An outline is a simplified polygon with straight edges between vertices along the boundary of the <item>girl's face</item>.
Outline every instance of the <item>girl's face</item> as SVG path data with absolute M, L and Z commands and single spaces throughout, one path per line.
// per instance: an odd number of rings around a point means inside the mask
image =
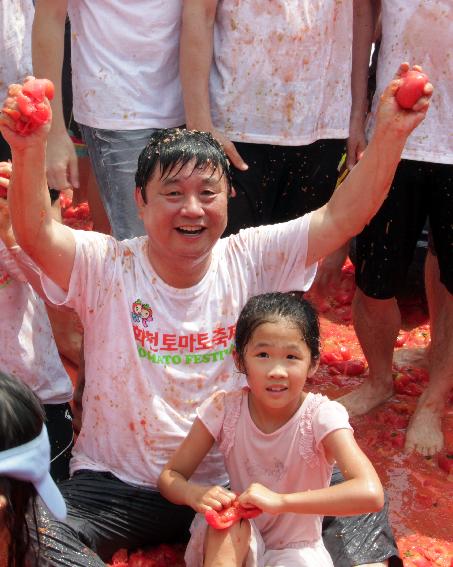
M 275 322 L 263 323 L 255 329 L 245 349 L 244 362 L 247 379 L 251 392 L 249 397 L 252 416 L 254 411 L 265 414 L 272 414 L 284 423 L 297 411 L 305 397 L 303 390 L 307 377 L 313 375 L 317 368 L 317 362 L 313 363 L 310 351 L 302 337 L 300 331 L 292 322 L 285 319 L 280 319 Z

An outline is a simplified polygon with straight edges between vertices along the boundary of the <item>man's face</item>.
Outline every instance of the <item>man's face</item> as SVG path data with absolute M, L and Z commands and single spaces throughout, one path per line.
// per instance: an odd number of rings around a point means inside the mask
M 209 256 L 213 247 L 224 231 L 227 221 L 227 184 L 220 171 L 193 169 L 193 162 L 189 162 L 181 170 L 177 165 L 164 180 L 160 178 L 160 171 L 156 172 L 146 185 L 147 203 L 144 203 L 140 191 L 136 189 L 136 198 L 140 215 L 143 220 L 149 239 L 149 252 L 151 262 L 158 255 L 159 263 L 167 258 L 172 265 L 176 265 L 175 260 L 204 260 Z

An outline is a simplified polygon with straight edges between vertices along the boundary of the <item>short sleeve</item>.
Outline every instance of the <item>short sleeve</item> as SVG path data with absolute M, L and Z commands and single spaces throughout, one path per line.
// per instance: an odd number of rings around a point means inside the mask
M 229 248 L 232 255 L 236 254 L 240 259 L 247 252 L 247 257 L 251 266 L 250 275 L 256 278 L 259 292 L 274 291 L 288 292 L 294 290 L 306 290 L 311 287 L 316 273 L 317 263 L 306 266 L 308 246 L 309 230 L 312 214 L 308 213 L 302 217 L 289 221 L 272 225 L 255 227 L 242 230 L 237 234 L 229 237 Z
M 7 248 L 0 239 L 0 270 L 4 271 L 12 278 L 20 282 L 24 283 L 28 282 L 23 272 L 19 267 L 17 263 L 11 250 Z
M 335 401 L 327 400 L 321 404 L 313 417 L 312 426 L 315 444 L 318 447 L 322 440 L 330 433 L 339 429 L 348 429 L 354 431 L 349 422 L 349 416 L 344 406 Z
M 116 265 L 115 261 L 119 254 L 117 241 L 112 237 L 93 232 L 74 230 L 76 249 L 75 258 L 67 293 L 55 284 L 46 276 L 42 276 L 42 286 L 48 300 L 55 305 L 64 305 L 75 309 L 84 322 L 86 311 L 92 312 L 101 310 L 105 299 L 110 293 Z
M 197 408 L 197 416 L 202 422 L 217 442 L 219 442 L 223 424 L 225 417 L 225 405 L 226 391 L 219 391 L 210 397 Z

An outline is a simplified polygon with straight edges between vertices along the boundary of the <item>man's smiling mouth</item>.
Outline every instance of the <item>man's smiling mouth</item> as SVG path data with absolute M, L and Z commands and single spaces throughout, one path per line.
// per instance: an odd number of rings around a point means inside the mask
M 177 231 L 181 234 L 191 236 L 197 236 L 201 234 L 205 229 L 205 227 L 197 226 L 181 226 L 176 228 Z

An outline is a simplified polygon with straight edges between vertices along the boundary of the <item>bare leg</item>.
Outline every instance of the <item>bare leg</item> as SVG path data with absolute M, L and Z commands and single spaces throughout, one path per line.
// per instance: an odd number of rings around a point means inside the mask
M 230 528 L 226 530 L 216 530 L 210 527 L 208 529 L 205 544 L 205 552 L 204 567 L 242 567 L 245 563 L 249 548 L 251 529 L 249 521 L 242 521 L 235 524 Z
M 323 260 L 319 269 L 318 270 L 314 284 L 315 293 L 319 295 L 321 298 L 327 296 L 329 292 L 332 292 L 332 288 L 336 288 L 340 285 L 342 268 L 348 255 L 349 247 L 349 242 L 348 242 L 337 250 L 333 252 Z
M 408 452 L 414 450 L 425 456 L 432 455 L 443 448 L 444 442 L 442 431 L 442 418 L 445 407 L 445 402 L 453 385 L 453 297 L 439 280 L 439 271 L 437 259 L 429 252 L 426 259 L 425 276 L 425 281 L 431 324 L 431 343 L 429 359 L 430 365 L 430 380 L 427 388 L 420 398 L 408 428 L 405 448 Z
M 392 365 L 392 360 L 395 341 L 401 325 L 401 316 L 396 299 L 382 300 L 373 299 L 367 296 L 357 288 L 353 302 L 353 321 L 356 333 L 369 366 L 369 376 L 359 388 L 341 397 L 337 400 L 345 406 L 351 416 L 364 414 L 391 397 L 393 392 Z

